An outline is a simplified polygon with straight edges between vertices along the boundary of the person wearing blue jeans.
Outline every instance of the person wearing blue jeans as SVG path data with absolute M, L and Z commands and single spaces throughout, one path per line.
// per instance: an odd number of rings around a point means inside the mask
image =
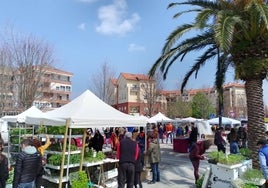
M 160 160 L 160 147 L 158 141 L 159 140 L 151 135 L 149 138 L 149 146 L 146 154 L 148 155 L 148 159 L 151 166 L 152 174 L 152 180 L 147 183 L 149 184 L 153 184 L 159 181 L 160 181 L 160 172 L 158 167 Z
M 20 183 L 18 186 L 18 188 L 34 188 L 35 186 L 35 181 L 31 181 L 33 182 L 24 183 Z
M 159 163 L 157 162 L 155 163 L 151 163 L 152 175 L 152 181 L 148 183 L 150 184 L 154 184 L 153 183 L 161 181 L 160 180 L 160 172 L 158 166 Z

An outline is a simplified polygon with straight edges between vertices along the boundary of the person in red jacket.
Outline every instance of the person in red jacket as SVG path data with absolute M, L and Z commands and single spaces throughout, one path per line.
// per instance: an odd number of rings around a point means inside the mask
M 165 128 L 166 134 L 166 145 L 168 142 L 169 137 L 170 139 L 170 141 L 172 145 L 173 136 L 172 138 L 173 125 L 169 122 L 170 123 L 166 124 Z
M 207 151 L 205 150 L 209 149 L 212 144 L 212 141 L 210 140 L 202 140 L 204 141 L 199 141 L 195 143 L 195 144 L 191 150 L 189 154 L 189 157 L 191 161 L 194 168 L 195 183 L 199 178 L 199 168 L 200 160 L 204 160 L 205 158 L 205 156 L 203 154 Z

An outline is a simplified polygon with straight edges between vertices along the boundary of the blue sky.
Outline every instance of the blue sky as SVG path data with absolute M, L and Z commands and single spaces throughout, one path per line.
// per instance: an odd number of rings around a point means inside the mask
M 117 77 L 120 72 L 137 73 L 142 73 L 146 74 L 154 62 L 159 57 L 162 48 L 168 35 L 180 24 L 190 22 L 191 16 L 184 17 L 175 20 L 171 17 L 179 10 L 177 8 L 173 9 L 167 9 L 168 4 L 175 1 L 165 0 L 146 0 L 142 1 L 130 0 L 21 0 L 5 0 L 1 2 L 0 11 L 0 31 L 11 24 L 15 31 L 25 34 L 33 34 L 34 36 L 47 42 L 54 48 L 57 67 L 73 73 L 73 93 L 72 98 L 77 96 L 90 87 L 93 75 L 100 70 L 101 67 L 106 61 L 116 72 Z M 185 58 L 184 62 L 178 62 L 173 65 L 164 84 L 164 88 L 168 90 L 178 89 L 178 85 L 196 57 L 192 55 Z M 202 69 L 199 73 L 197 79 L 191 79 L 186 88 L 188 89 L 195 88 L 212 87 L 214 82 L 215 67 L 213 62 Z M 264 81 L 265 104 L 268 104 L 268 82 Z M 227 82 L 233 82 L 233 73 L 231 69 L 227 74 Z

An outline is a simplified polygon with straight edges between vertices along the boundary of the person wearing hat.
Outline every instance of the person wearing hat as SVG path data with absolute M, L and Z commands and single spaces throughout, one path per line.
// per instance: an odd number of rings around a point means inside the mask
M 137 142 L 132 139 L 132 133 L 130 132 L 126 132 L 124 138 L 119 142 L 117 150 L 117 158 L 119 159 L 118 176 L 118 188 L 123 188 L 125 187 L 125 183 L 127 184 L 127 188 L 133 188 L 134 184 L 135 172 L 135 165 L 138 158 L 139 150 L 139 148 Z
M 264 140 L 259 140 L 257 143 L 257 145 L 259 148 L 258 152 L 258 156 L 260 167 L 264 176 L 264 177 L 266 180 L 266 184 L 265 184 L 266 186 L 264 187 L 268 187 L 268 147 L 267 140 L 263 139 Z

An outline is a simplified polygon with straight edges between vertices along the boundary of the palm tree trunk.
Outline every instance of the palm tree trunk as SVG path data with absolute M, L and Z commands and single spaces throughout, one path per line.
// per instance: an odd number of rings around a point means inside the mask
M 258 153 L 258 148 L 256 144 L 258 140 L 263 139 L 265 139 L 265 134 L 264 113 L 263 93 L 262 84 L 262 79 L 250 79 L 252 80 L 247 80 L 245 83 L 245 88 L 247 101 L 248 111 L 248 146 L 252 151 L 253 164 L 253 168 L 259 168 Z

